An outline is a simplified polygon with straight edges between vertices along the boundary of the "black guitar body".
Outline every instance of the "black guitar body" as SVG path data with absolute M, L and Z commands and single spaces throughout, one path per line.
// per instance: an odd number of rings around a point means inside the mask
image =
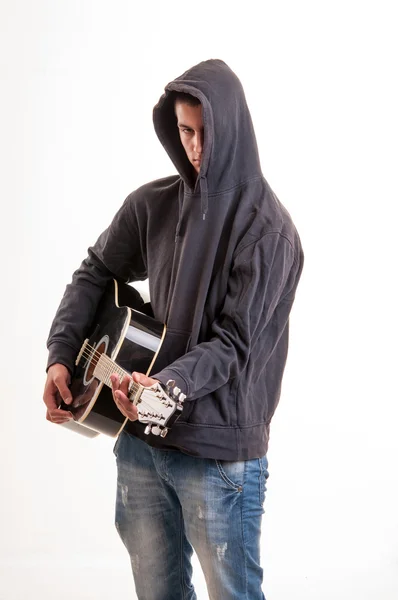
M 165 335 L 166 327 L 151 317 L 134 309 L 134 306 L 142 306 L 138 292 L 129 286 L 112 280 L 108 286 L 98 307 L 88 339 L 84 342 L 76 361 L 76 365 L 70 387 L 74 399 L 71 405 L 61 404 L 61 407 L 72 412 L 74 420 L 62 425 L 88 437 L 94 437 L 100 433 L 116 437 L 127 421 L 117 407 L 113 399 L 108 376 L 116 370 L 112 360 L 121 370 L 130 374 L 134 371 L 149 374 L 157 356 Z M 99 360 L 103 354 L 110 358 L 109 367 L 102 368 L 102 376 L 98 377 Z

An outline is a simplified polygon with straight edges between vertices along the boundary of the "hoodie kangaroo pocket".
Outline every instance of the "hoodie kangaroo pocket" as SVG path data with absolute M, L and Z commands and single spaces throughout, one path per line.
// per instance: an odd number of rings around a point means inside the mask
M 166 335 L 160 347 L 155 361 L 151 369 L 151 373 L 155 374 L 156 373 L 167 367 L 178 358 L 186 353 L 190 342 L 190 332 L 183 331 L 169 328 L 166 328 Z

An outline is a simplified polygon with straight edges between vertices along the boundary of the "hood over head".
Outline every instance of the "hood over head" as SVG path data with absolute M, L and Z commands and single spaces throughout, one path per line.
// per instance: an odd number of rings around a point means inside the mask
M 200 63 L 188 70 L 165 87 L 165 91 L 153 111 L 154 128 L 159 138 L 184 182 L 192 193 L 196 193 L 199 183 L 204 209 L 203 218 L 207 210 L 207 196 L 230 189 L 254 177 L 262 176 L 256 139 L 249 110 L 241 83 L 232 70 L 222 60 L 212 59 Z M 190 163 L 180 140 L 174 108 L 175 92 L 185 92 L 199 99 L 202 105 L 202 115 L 204 127 L 204 145 L 199 175 L 194 177 Z

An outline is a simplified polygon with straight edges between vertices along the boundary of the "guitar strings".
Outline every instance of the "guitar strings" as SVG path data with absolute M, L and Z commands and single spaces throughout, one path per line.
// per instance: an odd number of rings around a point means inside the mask
M 114 367 L 113 371 L 111 369 L 109 370 L 118 374 L 123 376 L 127 375 L 131 377 L 128 372 L 123 369 L 118 365 L 111 360 L 106 354 L 96 352 L 97 356 L 93 356 L 93 353 L 84 351 L 81 356 L 89 360 L 91 357 L 90 363 L 95 367 L 103 357 L 104 362 L 109 361 L 112 367 Z M 131 392 L 134 387 L 138 388 L 134 391 L 138 391 L 140 386 L 137 382 L 133 382 L 133 384 L 130 389 Z
M 95 358 L 97 359 L 96 363 L 94 360 L 89 361 L 93 364 L 97 365 L 102 356 L 105 361 L 109 361 L 115 367 L 114 371 L 119 374 L 123 373 L 124 375 L 128 375 L 127 371 L 123 369 L 109 357 L 105 353 L 101 353 L 96 350 L 92 345 L 87 344 L 83 352 L 82 351 L 82 356 L 88 360 L 91 358 Z M 133 386 L 139 386 L 139 384 L 133 381 Z
M 138 409 L 149 409 L 158 412 L 164 407 L 159 406 L 159 401 L 152 401 L 146 397 L 149 393 L 153 395 L 154 391 L 133 381 L 129 388 L 127 396 L 136 394 L 141 387 L 143 390 L 140 397 L 140 401 L 136 405 Z M 112 388 L 111 384 L 107 383 L 106 379 L 110 378 L 111 373 L 115 372 L 116 373 L 123 378 L 126 375 L 132 377 L 120 367 L 116 368 L 113 362 L 107 355 L 103 354 L 105 361 L 109 362 L 108 369 L 103 373 L 104 377 L 96 377 L 101 381 Z M 99 363 L 99 357 L 96 364 L 93 360 L 91 363 L 95 365 Z M 84 358 L 90 358 L 91 354 L 87 354 Z M 110 365 L 113 368 L 109 368 Z
M 90 361 L 94 368 L 96 367 L 102 356 L 104 362 L 108 364 L 104 374 L 105 378 L 110 378 L 111 373 L 115 372 L 116 373 L 123 378 L 126 375 L 130 377 L 129 373 L 116 364 L 107 354 L 98 352 L 92 345 L 87 344 L 84 349 L 81 355 L 83 357 Z M 132 383 L 129 387 L 129 394 L 134 394 L 138 392 L 141 387 L 151 393 L 152 391 L 136 382 L 132 381 Z M 156 405 L 141 396 L 142 400 L 139 404 L 140 408 L 146 406 L 150 409 L 159 411 Z
M 109 357 L 105 353 L 101 353 L 97 352 L 94 348 L 87 345 L 86 348 L 92 348 L 93 352 L 91 351 L 87 352 L 86 350 L 82 353 L 82 357 L 86 358 L 88 360 L 92 357 L 98 360 L 91 360 L 90 363 L 96 366 L 99 362 L 102 357 L 105 362 L 109 362 L 112 367 L 114 367 L 113 372 L 114 372 L 122 376 L 128 375 L 126 376 L 132 377 L 123 368 L 118 365 Z M 133 381 L 131 388 L 130 386 L 130 391 L 138 391 L 140 386 L 138 383 Z

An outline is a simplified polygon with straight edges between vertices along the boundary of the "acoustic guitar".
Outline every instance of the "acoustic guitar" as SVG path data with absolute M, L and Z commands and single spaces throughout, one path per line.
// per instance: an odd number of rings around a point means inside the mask
M 108 285 L 99 304 L 88 338 L 83 343 L 76 360 L 70 387 L 73 399 L 72 404 L 66 405 L 62 400 L 60 407 L 71 412 L 74 418 L 62 426 L 88 437 L 94 437 L 101 433 L 115 438 L 129 420 L 119 411 L 113 399 L 110 377 L 115 372 L 120 378 L 135 371 L 150 374 L 153 365 L 160 351 L 166 335 L 166 326 L 155 319 L 129 306 L 136 304 L 137 292 L 129 286 L 112 279 Z M 148 388 L 131 381 L 128 392 L 128 397 L 138 410 L 138 421 L 146 425 L 145 433 L 165 437 L 173 423 L 181 414 L 185 396 L 171 379 L 165 387 L 159 382 Z

